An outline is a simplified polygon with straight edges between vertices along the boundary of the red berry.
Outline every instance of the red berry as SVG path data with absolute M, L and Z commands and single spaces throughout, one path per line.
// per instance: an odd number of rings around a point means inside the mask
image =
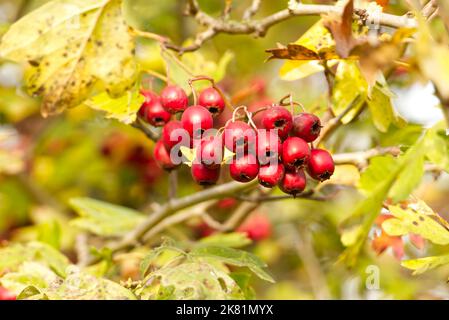
M 156 144 L 154 148 L 154 158 L 160 167 L 164 169 L 165 170 L 169 171 L 177 167 L 177 165 L 173 163 L 170 156 L 170 152 L 166 149 L 162 140 L 159 140 Z
M 310 176 L 315 179 L 321 181 L 327 180 L 331 177 L 334 172 L 335 167 L 333 159 L 331 155 L 326 150 L 318 149 L 313 149 L 308 163 L 307 170 Z
M 214 88 L 213 87 L 209 87 L 202 91 L 199 96 L 198 104 L 208 109 L 209 111 L 214 117 L 220 114 L 221 114 L 225 107 L 225 103 L 222 97 L 218 91 Z
M 294 117 L 293 121 L 292 134 L 300 138 L 301 138 L 307 142 L 311 142 L 315 140 L 319 136 L 321 129 L 321 124 L 320 119 L 316 116 L 312 114 L 308 113 L 302 113 Z
M 285 173 L 285 170 L 283 164 L 276 162 L 275 163 L 267 164 L 260 167 L 258 176 L 259 182 L 262 186 L 269 188 L 271 188 L 278 184 L 283 178 Z
M 242 121 L 235 121 L 227 124 L 224 131 L 222 136 L 223 138 L 223 142 L 227 149 L 233 152 L 236 152 L 238 148 L 242 148 L 242 150 L 247 150 L 249 144 L 254 144 L 256 141 L 256 134 L 252 127 L 248 124 Z
M 192 163 L 191 172 L 192 176 L 195 182 L 201 185 L 211 185 L 216 184 L 219 178 L 220 174 L 220 166 L 212 168 L 206 166 L 201 163 L 195 161 Z
M 10 300 L 16 300 L 16 296 L 13 293 L 2 287 L 0 287 L 0 301 L 3 300 L 3 301 Z
M 183 125 L 182 125 L 181 121 L 176 120 L 172 120 L 165 125 L 162 130 L 162 139 L 166 148 L 169 151 L 176 145 L 180 143 L 185 146 L 191 147 L 192 143 L 190 138 L 184 129 Z
M 220 166 L 223 160 L 223 148 L 222 141 L 221 137 L 211 136 L 201 140 L 200 144 L 196 150 L 196 159 L 201 163 L 206 166 L 211 168 L 215 167 Z
M 293 170 L 294 169 L 300 168 L 307 164 L 309 160 L 310 154 L 310 150 L 308 145 L 303 139 L 296 137 L 288 137 L 284 142 L 282 148 L 282 160 L 287 169 Z
M 268 238 L 271 234 L 272 230 L 271 223 L 267 216 L 262 214 L 254 213 L 249 216 L 237 229 L 238 232 L 246 233 L 249 238 L 255 241 L 259 241 Z
M 166 124 L 171 118 L 171 114 L 165 110 L 162 106 L 160 99 L 156 94 L 150 91 L 146 90 L 142 90 L 141 94 L 145 96 L 145 100 L 141 107 L 139 111 L 139 115 L 147 122 L 154 126 L 162 126 Z
M 167 111 L 173 114 L 175 113 L 184 111 L 188 105 L 188 98 L 185 92 L 182 88 L 175 85 L 168 85 L 162 90 L 161 95 L 161 101 L 162 105 L 165 109 Z
M 233 207 L 237 204 L 237 200 L 235 198 L 229 197 L 231 198 L 225 198 L 219 201 L 218 200 L 217 206 L 218 208 L 223 209 L 229 209 Z
M 278 159 L 282 151 L 282 143 L 278 135 L 274 131 L 270 130 L 259 129 L 257 132 L 257 157 L 260 164 L 266 164 L 271 161 L 269 160 Z
M 295 196 L 296 195 L 300 193 L 305 189 L 306 183 L 306 177 L 303 170 L 301 169 L 297 171 L 286 171 L 283 178 L 280 183 L 279 186 L 281 190 L 285 193 L 290 194 Z
M 184 128 L 192 138 L 197 139 L 201 138 L 202 134 L 207 130 L 213 128 L 213 120 L 212 116 L 207 109 L 201 106 L 197 105 L 198 106 L 192 106 L 186 109 L 183 113 L 181 118 L 181 122 Z
M 229 167 L 231 177 L 235 180 L 241 182 L 248 182 L 254 179 L 258 175 L 259 169 L 259 165 L 255 156 L 251 154 L 246 154 L 246 155 L 235 157 Z
M 264 127 L 269 130 L 278 129 L 278 134 L 281 139 L 286 139 L 292 127 L 292 116 L 290 112 L 286 109 L 282 107 L 278 106 L 272 106 L 268 110 L 264 112 L 262 119 L 262 123 Z

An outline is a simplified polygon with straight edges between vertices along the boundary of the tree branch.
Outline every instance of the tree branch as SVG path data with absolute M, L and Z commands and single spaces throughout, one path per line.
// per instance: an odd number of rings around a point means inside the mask
M 373 157 L 378 156 L 389 154 L 396 156 L 400 154 L 400 147 L 383 147 L 375 148 L 364 151 L 345 153 L 335 154 L 332 156 L 335 164 L 353 164 L 359 167 L 363 167 L 367 165 L 368 160 Z
M 290 4 L 289 8 L 279 11 L 264 18 L 255 20 L 251 19 L 252 15 L 257 11 L 260 5 L 260 1 L 254 0 L 250 8 L 245 11 L 243 21 L 238 21 L 221 18 L 215 18 L 202 11 L 195 0 L 188 0 L 186 13 L 194 18 L 198 24 L 206 27 L 206 31 L 201 32 L 196 36 L 193 44 L 186 47 L 177 46 L 167 41 L 163 44 L 168 48 L 177 51 L 181 53 L 194 51 L 201 47 L 203 43 L 221 33 L 230 34 L 247 34 L 261 37 L 265 35 L 271 27 L 279 23 L 294 17 L 320 15 L 332 13 L 338 14 L 342 13 L 343 7 L 331 5 L 303 4 L 294 2 Z M 417 27 L 416 20 L 405 15 L 400 16 L 384 13 L 379 13 L 375 20 L 381 25 L 398 28 L 403 27 Z M 355 9 L 354 13 L 357 18 L 362 21 L 368 21 L 366 10 Z

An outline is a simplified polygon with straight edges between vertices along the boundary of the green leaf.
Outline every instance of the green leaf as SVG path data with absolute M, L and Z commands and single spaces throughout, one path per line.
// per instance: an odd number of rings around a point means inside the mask
M 251 274 L 244 272 L 234 272 L 230 274 L 230 275 L 238 285 L 243 292 L 245 297 L 245 299 L 250 300 L 257 298 L 256 297 L 254 289 L 253 289 L 250 285 Z
M 334 114 L 339 115 L 350 107 L 352 109 L 341 119 L 344 124 L 348 123 L 357 115 L 364 103 L 368 94 L 368 84 L 360 71 L 357 61 L 353 60 L 341 60 L 336 70 L 335 80 L 332 97 L 332 107 Z
M 418 259 L 402 261 L 401 264 L 402 266 L 411 270 L 414 270 L 413 275 L 418 275 L 423 273 L 427 271 L 438 267 L 444 265 L 449 264 L 449 255 L 443 255 L 441 256 L 435 256 L 422 258 Z
M 0 273 L 8 271 L 16 271 L 24 261 L 34 261 L 48 266 L 57 274 L 61 276 L 65 276 L 65 270 L 69 264 L 68 259 L 57 250 L 47 244 L 38 242 L 30 242 L 25 245 L 19 244 L 12 244 L 6 247 L 0 249 Z
M 245 233 L 239 232 L 231 232 L 233 233 L 219 234 L 221 233 L 211 235 L 207 237 L 202 238 L 199 242 L 200 245 L 213 246 L 221 246 L 226 247 L 237 248 L 245 246 L 251 243 L 251 239 L 249 239 Z
M 405 122 L 396 112 L 394 108 L 391 100 L 392 94 L 387 87 L 386 84 L 381 85 L 380 83 L 376 83 L 372 91 L 371 96 L 367 100 L 367 104 L 371 114 L 373 122 L 377 129 L 382 132 L 387 132 L 387 131 L 392 123 L 402 127 Z
M 53 283 L 48 289 L 44 290 L 45 295 L 51 300 L 135 300 L 136 298 L 132 292 L 118 284 L 107 279 L 96 277 L 81 271 L 73 265 L 68 272 L 68 275 L 63 282 Z
M 345 261 L 348 265 L 353 266 L 360 251 L 361 250 L 375 219 L 381 211 L 383 201 L 390 196 L 395 201 L 399 201 L 407 197 L 419 181 L 423 172 L 421 169 L 425 152 L 425 138 L 421 137 L 405 154 L 395 159 L 389 156 L 376 157 L 372 160 L 370 165 L 366 171 L 362 173 L 359 186 L 366 197 L 357 203 L 349 216 L 342 223 L 342 227 L 351 228 L 355 228 L 355 225 L 360 225 L 360 230 L 345 251 L 340 257 L 340 261 Z
M 17 271 L 8 273 L 1 278 L 0 277 L 0 282 L 3 287 L 17 295 L 21 294 L 23 290 L 31 286 L 41 291 L 49 287 L 52 283 L 57 281 L 60 278 L 53 271 L 46 266 L 42 264 L 35 262 L 25 262 L 21 264 Z
M 429 214 L 416 211 L 411 208 L 405 210 L 398 206 L 389 206 L 389 212 L 396 218 L 388 219 L 383 222 L 382 227 L 388 235 L 397 236 L 401 236 L 410 233 L 416 234 L 436 244 L 443 245 L 449 244 L 449 231 L 434 219 L 434 215 L 429 215 Z
M 267 267 L 266 263 L 256 256 L 248 252 L 231 248 L 215 246 L 209 246 L 207 247 L 201 247 L 193 249 L 190 253 L 191 256 L 202 257 L 207 257 L 217 259 L 222 262 L 231 265 L 241 267 L 247 267 L 253 272 L 260 278 L 270 282 L 274 282 L 274 279 L 266 272 L 262 269 Z
M 145 288 L 141 295 L 145 299 L 154 299 L 199 300 L 210 299 L 215 300 L 220 299 L 243 299 L 244 297 L 240 288 L 232 278 L 223 271 L 206 262 L 195 262 L 182 263 L 176 266 L 162 268 L 152 273 L 147 282 L 153 284 L 149 287 Z
M 137 68 L 134 58 L 134 40 L 122 15 L 121 8 L 121 0 L 55 0 L 47 3 L 15 22 L 3 37 L 0 46 L 0 56 L 20 63 L 29 62 L 30 67 L 26 75 L 26 85 L 29 92 L 34 95 L 39 95 L 43 96 L 42 113 L 45 115 L 57 113 L 69 107 L 76 107 L 88 97 L 93 87 L 102 87 L 110 94 L 115 97 L 120 96 L 134 84 L 137 73 Z
M 61 226 L 59 222 L 55 219 L 54 219 L 47 222 L 44 222 L 37 225 L 38 237 L 38 241 L 45 243 L 55 248 L 55 249 L 59 249 L 60 248 L 61 240 Z
M 443 169 L 447 172 L 449 172 L 449 138 L 444 127 L 445 125 L 440 124 L 427 131 L 426 147 L 427 151 L 426 156 L 431 162 L 437 165 Z
M 70 200 L 71 207 L 82 217 L 72 220 L 71 223 L 75 226 L 87 230 L 95 234 L 103 236 L 120 236 L 135 228 L 140 223 L 146 218 L 143 215 L 136 211 L 128 208 L 89 198 L 74 198 Z
M 117 98 L 112 98 L 105 92 L 98 95 L 85 101 L 84 104 L 88 106 L 93 109 L 105 112 L 106 114 L 106 118 L 110 118 L 115 119 L 126 124 L 132 124 L 136 119 L 136 114 L 140 108 L 145 99 L 143 95 L 142 96 L 138 90 L 129 91 L 124 95 Z

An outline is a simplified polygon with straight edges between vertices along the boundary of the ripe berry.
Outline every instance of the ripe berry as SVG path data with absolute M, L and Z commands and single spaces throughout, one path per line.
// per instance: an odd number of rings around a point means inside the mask
M 259 213 L 254 213 L 249 216 L 237 229 L 238 232 L 246 233 L 249 238 L 255 241 L 263 240 L 267 238 L 271 235 L 272 229 L 271 223 L 267 216 Z
M 246 155 L 235 157 L 229 167 L 231 177 L 235 180 L 241 182 L 248 182 L 254 179 L 258 175 L 259 169 L 259 165 L 255 156 L 251 154 L 246 154 Z
M 256 136 L 255 132 L 252 127 L 248 124 L 242 121 L 235 121 L 227 124 L 224 131 L 222 136 L 223 138 L 223 142 L 227 149 L 233 152 L 236 152 L 237 148 L 241 148 L 247 150 L 249 144 L 254 144 L 256 140 Z
M 301 138 L 307 142 L 311 142 L 315 140 L 319 136 L 321 129 L 321 124 L 320 119 L 316 116 L 312 114 L 308 113 L 302 113 L 294 117 L 293 122 L 292 132 L 294 136 Z
M 322 181 L 326 180 L 330 178 L 334 172 L 335 167 L 332 156 L 325 150 L 319 149 L 312 149 L 311 154 L 307 168 L 308 174 L 313 178 L 317 180 Z
M 165 109 L 167 111 L 173 114 L 175 113 L 184 111 L 188 105 L 188 98 L 185 92 L 182 88 L 175 85 L 168 85 L 162 90 L 161 95 L 161 101 L 162 105 Z
M 176 145 L 182 142 L 182 145 L 191 146 L 191 139 L 185 131 L 181 122 L 177 120 L 172 120 L 165 125 L 162 130 L 162 140 L 164 144 L 168 151 L 169 151 Z
M 257 145 L 256 150 L 259 163 L 263 165 L 269 163 L 273 159 L 278 159 L 282 151 L 282 143 L 279 137 L 275 132 L 271 130 L 267 130 L 259 129 L 257 132 Z
M 213 120 L 212 116 L 208 110 L 202 106 L 196 105 L 197 106 L 192 106 L 186 109 L 183 113 L 181 118 L 181 122 L 184 128 L 189 134 L 189 135 L 195 139 L 199 139 L 205 131 L 213 127 Z
M 286 139 L 292 127 L 292 116 L 290 112 L 286 109 L 282 107 L 278 106 L 272 106 L 268 110 L 264 112 L 262 119 L 262 123 L 264 127 L 269 130 L 274 129 L 278 129 L 278 134 L 281 139 Z
M 154 148 L 154 158 L 160 167 L 164 169 L 165 170 L 169 171 L 177 167 L 172 161 L 170 156 L 170 152 L 166 149 L 162 140 L 159 140 L 156 144 Z
M 3 300 L 3 301 L 10 300 L 16 300 L 16 296 L 13 293 L 2 287 L 0 287 L 0 301 Z
M 303 170 L 301 169 L 297 171 L 286 171 L 283 178 L 279 184 L 279 188 L 285 193 L 290 194 L 295 196 L 300 193 L 305 189 L 306 183 L 306 177 Z
M 310 150 L 308 145 L 303 139 L 296 137 L 288 137 L 284 142 L 282 148 L 282 160 L 287 169 L 293 170 L 301 167 L 307 164 L 309 160 L 310 154 Z
M 213 87 L 209 87 L 202 91 L 199 96 L 198 104 L 208 109 L 209 111 L 214 117 L 220 114 L 221 114 L 225 107 L 225 103 L 222 97 L 218 91 L 214 88 Z
M 216 184 L 219 178 L 220 174 L 220 166 L 213 168 L 208 167 L 197 161 L 192 162 L 191 172 L 192 176 L 195 182 L 199 184 L 204 186 Z
M 162 126 L 166 124 L 170 120 L 171 114 L 165 110 L 162 106 L 160 99 L 157 95 L 150 91 L 146 90 L 142 90 L 141 93 L 145 96 L 145 100 L 140 109 L 139 114 L 145 121 L 154 126 Z
M 284 176 L 285 170 L 283 164 L 276 162 L 275 163 L 264 165 L 260 167 L 258 176 L 259 182 L 262 186 L 269 188 L 271 188 L 278 184 L 283 178 Z
M 223 146 L 221 137 L 212 136 L 202 139 L 196 151 L 196 158 L 199 162 L 208 167 L 213 168 L 221 165 L 223 158 Z

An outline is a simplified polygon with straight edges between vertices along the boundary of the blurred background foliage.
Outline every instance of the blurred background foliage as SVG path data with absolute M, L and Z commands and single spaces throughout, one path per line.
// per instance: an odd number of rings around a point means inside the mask
M 71 258 L 78 230 L 68 221 L 75 216 L 68 204 L 69 198 L 86 196 L 122 205 L 146 212 L 153 203 L 166 201 L 167 175 L 158 168 L 152 157 L 152 144 L 141 132 L 112 120 L 108 120 L 100 113 L 82 106 L 55 117 L 43 119 L 39 112 L 39 100 L 31 98 L 22 90 L 22 67 L 6 61 L 0 61 L 0 239 L 22 241 L 39 240 L 61 249 Z M 339 166 L 333 180 L 348 186 L 339 191 L 338 198 L 324 203 L 298 199 L 267 203 L 257 209 L 257 213 L 269 218 L 270 224 L 269 235 L 246 247 L 267 262 L 271 273 L 277 282 L 273 284 L 252 279 L 257 298 L 278 299 L 308 299 L 312 298 L 357 299 L 393 298 L 397 299 L 428 298 L 449 298 L 449 292 L 446 282 L 449 271 L 448 266 L 417 276 L 412 276 L 410 271 L 402 267 L 390 247 L 379 255 L 367 245 L 357 265 L 352 270 L 335 263 L 344 248 L 340 241 L 339 223 L 347 216 L 349 206 L 358 196 L 352 187 L 359 180 L 359 172 L 351 165 Z M 276 47 L 276 43 L 292 43 L 319 18 L 313 17 L 296 17 L 273 27 L 264 38 L 257 39 L 244 35 L 220 35 L 205 44 L 198 52 L 185 54 L 183 61 L 200 73 L 215 73 L 225 91 L 231 95 L 244 91 L 250 92 L 240 103 L 255 103 L 270 100 L 275 101 L 290 92 L 309 110 L 322 114 L 327 104 L 326 80 L 321 73 L 296 81 L 282 81 L 278 74 L 282 61 L 265 62 L 267 55 L 263 50 Z M 383 133 L 376 130 L 370 117 L 365 113 L 357 121 L 339 129 L 327 145 L 334 153 L 365 150 L 377 145 L 411 145 L 422 131 L 422 126 L 430 126 L 442 118 L 432 88 L 412 75 L 405 76 L 399 69 L 392 78 L 395 108 L 410 122 L 404 129 L 391 128 Z M 196 23 L 183 15 L 184 1 L 126 0 L 125 5 L 126 17 L 129 23 L 139 29 L 169 36 L 175 43 L 188 43 L 188 37 L 195 33 Z M 449 177 L 445 172 L 438 175 L 427 173 L 413 194 L 424 201 L 444 218 L 449 219 Z M 0 34 L 19 17 L 43 4 L 46 0 L 0 0 Z M 157 43 L 149 40 L 140 40 L 137 55 L 142 68 L 163 74 L 166 68 Z M 172 227 L 165 233 L 178 240 L 197 239 L 207 233 L 199 221 L 193 220 L 185 226 Z M 448 248 L 444 246 L 435 247 L 427 243 L 419 251 L 406 236 L 399 245 L 404 247 L 405 257 L 415 258 L 444 253 Z M 200 189 L 191 182 L 188 167 L 180 169 L 179 194 L 188 194 Z M 118 267 L 123 280 L 138 273 L 132 259 L 122 259 Z M 287 1 L 263 1 L 263 5 L 257 16 L 263 16 L 284 8 Z M 218 0 L 199 1 L 206 12 L 219 16 L 224 1 Z M 370 266 L 376 267 L 380 275 L 379 288 L 370 291 L 365 284 L 370 281 Z M 407 12 L 401 1 L 383 2 L 390 12 L 401 14 Z M 164 85 L 160 80 L 147 78 L 145 84 L 158 91 Z M 220 219 L 227 215 L 229 204 L 222 203 L 224 209 L 217 208 L 213 214 Z M 236 2 L 234 14 L 239 16 L 250 0 Z M 380 230 L 373 228 L 371 237 Z

